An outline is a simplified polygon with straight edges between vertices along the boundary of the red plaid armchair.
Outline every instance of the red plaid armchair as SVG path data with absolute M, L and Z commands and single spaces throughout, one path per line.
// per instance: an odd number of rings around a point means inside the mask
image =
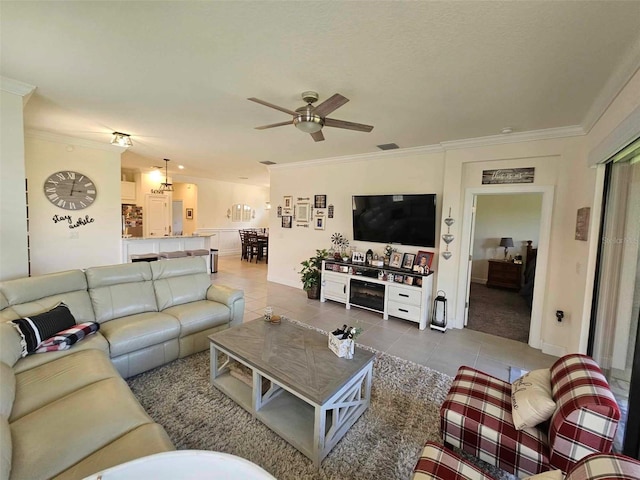
M 490 474 L 483 471 L 459 455 L 447 449 L 446 447 L 429 442 L 425 447 L 414 469 L 413 480 L 495 480 Z M 564 478 L 564 480 L 640 480 L 640 461 L 620 454 L 595 453 L 591 454 L 577 462 L 565 477 L 560 473 L 556 476 L 550 476 L 545 478 Z
M 551 383 L 553 399 L 557 404 L 549 422 L 542 426 L 516 430 L 512 417 L 511 384 L 469 367 L 460 367 L 440 412 L 442 434 L 444 442 L 467 452 L 510 473 L 520 476 L 533 475 L 547 470 L 558 469 L 566 473 L 582 458 L 594 452 L 610 452 L 620 416 L 620 411 L 602 371 L 590 357 L 578 354 L 569 354 L 557 360 L 551 368 Z

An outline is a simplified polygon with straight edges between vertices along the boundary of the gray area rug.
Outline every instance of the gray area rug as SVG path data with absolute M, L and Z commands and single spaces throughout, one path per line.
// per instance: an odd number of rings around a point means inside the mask
M 219 451 L 243 457 L 259 465 L 280 480 L 366 480 L 406 480 L 411 478 L 412 472 L 425 443 L 429 440 L 441 443 L 439 432 L 439 409 L 452 382 L 452 378 L 423 366 L 367 348 L 376 353 L 372 386 L 372 400 L 369 408 L 323 461 L 320 469 L 315 468 L 311 461 L 209 383 L 209 352 L 202 352 L 128 379 L 129 386 L 150 416 L 164 427 L 176 448 Z M 495 476 L 509 478 L 503 472 L 488 466 L 478 460 L 478 464 Z

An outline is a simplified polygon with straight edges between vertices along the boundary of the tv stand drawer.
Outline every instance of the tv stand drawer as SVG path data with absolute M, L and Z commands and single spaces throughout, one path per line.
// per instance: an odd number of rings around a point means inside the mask
M 399 287 L 391 285 L 388 288 L 389 291 L 388 296 L 388 300 L 404 304 L 414 305 L 420 307 L 421 303 L 421 290 L 413 288 L 412 289 Z
M 388 308 L 387 310 L 389 315 L 416 322 L 420 322 L 420 306 L 410 305 L 389 300 L 388 303 Z

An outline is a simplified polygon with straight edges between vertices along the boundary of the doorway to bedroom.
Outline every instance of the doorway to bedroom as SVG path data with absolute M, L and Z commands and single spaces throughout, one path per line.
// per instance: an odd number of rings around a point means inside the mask
M 497 194 L 476 195 L 470 247 L 471 258 L 470 263 L 468 313 L 465 327 L 527 344 L 529 340 L 537 248 L 539 241 L 543 193 L 531 193 Z

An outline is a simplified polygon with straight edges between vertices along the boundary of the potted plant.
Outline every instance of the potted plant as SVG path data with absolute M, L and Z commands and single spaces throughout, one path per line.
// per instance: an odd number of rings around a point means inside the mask
M 299 273 L 301 274 L 301 280 L 303 284 L 303 288 L 307 293 L 309 299 L 319 299 L 322 261 L 328 256 L 328 252 L 325 248 L 321 250 L 317 249 L 315 255 L 300 263 L 303 267 Z

